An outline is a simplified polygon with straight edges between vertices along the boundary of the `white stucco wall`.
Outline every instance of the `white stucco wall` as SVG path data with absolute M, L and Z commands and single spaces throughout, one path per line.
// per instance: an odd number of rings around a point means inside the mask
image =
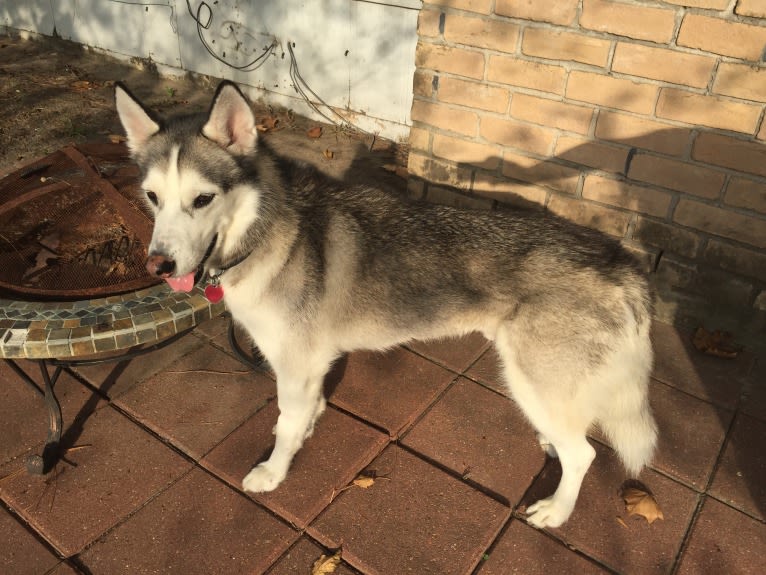
M 177 0 L 0 0 L 0 24 L 12 29 L 58 36 L 120 56 L 150 58 L 164 74 L 192 72 L 233 80 L 247 88 L 252 98 L 293 108 L 296 112 L 319 118 L 295 90 L 288 44 L 292 42 L 294 60 L 305 83 L 321 99 L 335 108 L 359 128 L 391 138 L 407 138 L 412 97 L 412 78 L 415 67 L 416 27 L 421 0 Z M 259 56 L 263 56 L 256 64 L 242 71 L 231 66 L 245 66 Z M 209 54 L 199 34 L 220 60 Z M 198 14 L 201 27 L 194 19 Z

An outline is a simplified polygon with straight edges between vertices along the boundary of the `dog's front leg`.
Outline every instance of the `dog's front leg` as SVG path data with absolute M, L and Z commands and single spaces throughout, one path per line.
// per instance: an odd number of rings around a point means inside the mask
M 243 480 L 243 490 L 251 492 L 266 492 L 275 489 L 285 477 L 295 454 L 301 447 L 305 439 L 311 435 L 315 422 L 325 409 L 326 401 L 322 394 L 323 375 L 305 378 L 282 376 L 277 372 L 278 403 L 280 412 L 275 429 L 276 440 L 274 448 L 268 460 L 259 464 L 251 470 Z

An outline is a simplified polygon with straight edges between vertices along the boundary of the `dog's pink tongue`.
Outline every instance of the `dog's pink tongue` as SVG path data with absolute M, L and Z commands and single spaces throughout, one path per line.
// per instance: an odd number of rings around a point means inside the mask
M 174 291 L 190 292 L 194 285 L 194 279 L 195 273 L 191 271 L 190 273 L 177 277 L 169 277 L 165 278 L 166 281 Z

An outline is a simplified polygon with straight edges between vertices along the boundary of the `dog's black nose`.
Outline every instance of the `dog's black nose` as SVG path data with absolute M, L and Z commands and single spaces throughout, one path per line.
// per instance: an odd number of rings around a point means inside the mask
M 146 263 L 146 268 L 149 273 L 163 278 L 170 276 L 175 269 L 175 261 L 163 255 L 157 254 L 148 256 Z

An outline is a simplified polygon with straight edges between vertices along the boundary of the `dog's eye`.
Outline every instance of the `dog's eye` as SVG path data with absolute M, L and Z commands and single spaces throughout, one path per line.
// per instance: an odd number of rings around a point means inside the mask
M 193 208 L 198 209 L 204 207 L 211 203 L 215 196 L 214 194 L 201 194 L 196 197 L 193 202 Z
M 150 191 L 146 192 L 147 197 L 152 204 L 156 206 L 158 205 L 158 199 L 155 193 Z

